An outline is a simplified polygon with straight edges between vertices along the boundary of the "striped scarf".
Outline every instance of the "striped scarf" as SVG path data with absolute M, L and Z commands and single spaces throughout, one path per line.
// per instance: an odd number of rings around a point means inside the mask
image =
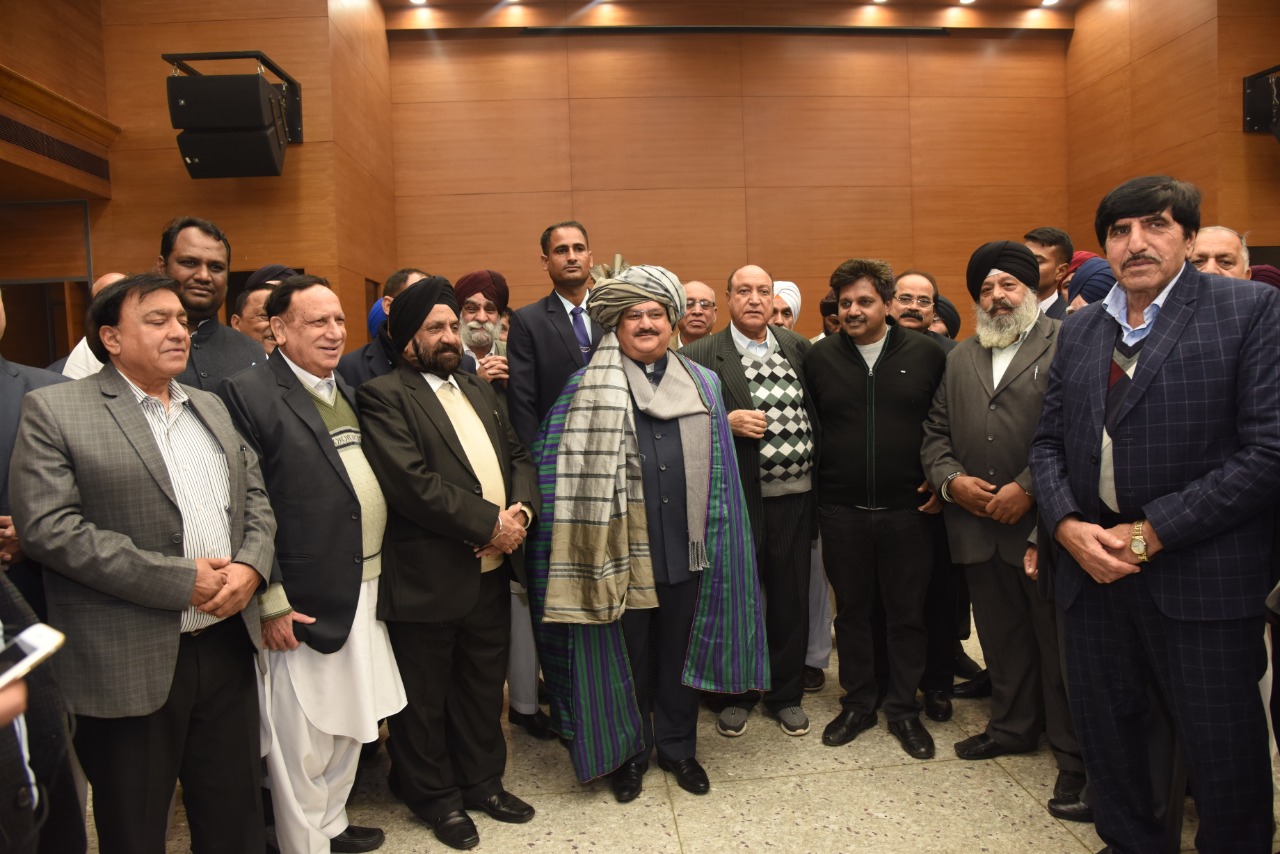
M 549 559 L 556 508 L 556 465 L 567 413 L 585 371 L 574 374 L 545 420 L 532 449 L 543 499 L 542 517 L 527 552 L 528 589 L 540 659 L 551 698 L 552 728 L 568 739 L 576 775 L 581 782 L 608 774 L 643 749 L 643 733 L 621 623 L 569 624 L 544 622 Z M 768 655 L 752 535 L 731 435 L 716 375 L 676 354 L 670 354 L 689 370 L 710 413 L 711 425 L 709 494 L 705 541 L 710 566 L 698 575 L 698 600 L 681 682 L 698 690 L 727 693 L 769 689 L 770 681 Z

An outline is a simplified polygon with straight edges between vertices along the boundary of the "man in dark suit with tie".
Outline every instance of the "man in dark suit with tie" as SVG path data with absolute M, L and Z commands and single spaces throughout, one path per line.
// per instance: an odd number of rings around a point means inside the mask
M 529 448 L 536 436 L 542 420 L 558 398 L 569 376 L 587 363 L 604 331 L 586 315 L 584 306 L 589 290 L 593 260 L 585 227 L 574 220 L 550 225 L 541 235 L 542 263 L 552 281 L 553 293 L 512 313 L 507 344 L 509 375 L 507 401 L 512 423 L 522 444 Z
M 1067 314 L 1067 304 L 1059 294 L 1059 286 L 1067 273 L 1074 251 L 1070 236 L 1064 231 L 1054 227 L 1046 226 L 1033 229 L 1024 236 L 1025 245 L 1035 257 L 1039 270 L 1038 282 L 1035 287 L 1041 313 L 1055 320 L 1064 320 Z
M 1188 763 L 1199 815 L 1198 851 L 1249 854 L 1273 851 L 1272 783 L 1265 715 L 1257 684 L 1266 667 L 1263 614 L 1272 565 L 1272 510 L 1280 480 L 1280 336 L 1280 296 L 1274 289 L 1202 274 L 1186 261 L 1199 226 L 1199 190 L 1167 176 L 1150 176 L 1123 183 L 1101 200 L 1094 227 L 1119 282 L 1103 301 L 1080 309 L 1062 329 L 1031 457 L 1037 499 L 1047 528 L 1061 547 L 1055 592 L 1064 617 L 1068 692 L 1088 771 L 1097 831 L 1113 852 L 1159 851 L 1161 829 L 1155 816 L 1143 722 L 1150 683 L 1168 707 Z
M 190 339 L 176 281 L 149 273 L 127 278 L 105 289 L 90 305 L 87 337 L 105 368 L 90 378 L 33 391 L 25 397 L 10 477 L 11 498 L 24 549 L 43 564 L 50 623 L 67 635 L 67 644 L 50 663 L 76 720 L 75 748 L 92 788 L 100 851 L 157 854 L 164 851 L 172 794 L 179 779 L 195 849 L 230 854 L 263 850 L 256 651 L 260 646 L 259 614 L 254 594 L 272 566 L 275 525 L 256 456 L 244 445 L 219 398 L 175 382 L 187 363 Z
M 377 616 L 386 622 L 410 704 L 389 720 L 392 790 L 450 847 L 474 848 L 480 838 L 466 809 L 480 809 L 496 820 L 519 823 L 532 819 L 535 809 L 503 789 L 506 749 L 500 720 L 508 655 L 511 579 L 525 583 L 523 540 L 536 512 L 538 489 L 530 456 L 517 439 L 491 384 L 457 370 L 462 356 L 455 296 L 447 282 L 437 277 L 420 281 L 395 298 L 387 325 L 394 348 L 404 356 L 396 371 L 362 385 L 357 394 L 366 452 L 386 498 L 388 511 Z

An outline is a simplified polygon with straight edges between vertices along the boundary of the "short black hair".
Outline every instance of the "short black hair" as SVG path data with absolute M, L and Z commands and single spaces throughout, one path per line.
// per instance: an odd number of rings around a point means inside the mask
M 285 313 L 289 310 L 293 296 L 297 292 L 316 286 L 330 288 L 330 283 L 326 278 L 305 274 L 301 274 L 288 277 L 275 287 L 266 302 L 265 308 L 268 319 Z
M 549 254 L 551 236 L 554 231 L 560 228 L 574 228 L 580 231 L 583 236 L 585 242 L 589 248 L 589 237 L 586 229 L 582 224 L 574 220 L 567 220 L 548 226 L 543 232 L 540 239 L 540 243 L 543 255 Z
M 195 228 L 210 237 L 221 242 L 226 250 L 228 268 L 231 262 L 231 251 L 228 239 L 223 231 L 212 222 L 200 218 L 189 216 L 172 219 L 161 235 L 160 255 L 167 263 L 179 233 L 188 228 Z
M 908 269 L 894 276 L 894 282 L 895 286 L 904 277 L 910 275 L 916 275 L 924 278 L 932 284 L 933 295 L 936 300 L 940 292 L 937 282 L 933 275 L 922 270 L 912 269 Z
M 837 295 L 837 300 L 843 288 L 865 278 L 870 279 L 876 291 L 886 305 L 894 298 L 895 282 L 891 267 L 888 262 L 878 259 L 849 259 L 839 265 L 830 277 L 830 285 Z
M 249 297 L 253 293 L 261 291 L 272 291 L 278 286 L 269 282 L 259 282 L 244 289 L 237 297 L 233 313 L 237 316 L 242 316 Z
M 1100 245 L 1105 248 L 1107 236 L 1111 227 L 1120 219 L 1148 216 L 1170 209 L 1175 222 L 1181 225 L 1187 238 L 1194 238 L 1200 227 L 1200 209 L 1201 193 L 1195 185 L 1164 175 L 1154 175 L 1131 179 L 1110 191 L 1100 203 L 1095 216 L 1095 232 Z
M 1061 229 L 1049 226 L 1034 228 L 1023 236 L 1023 240 L 1033 242 L 1059 250 L 1061 262 L 1069 264 L 1072 259 L 1074 252 L 1073 244 L 1069 234 Z
M 85 325 L 87 342 L 93 355 L 103 364 L 109 363 L 111 356 L 101 341 L 100 330 L 104 327 L 119 326 L 122 307 L 131 293 L 137 293 L 139 301 L 154 292 L 167 289 L 177 295 L 181 289 L 177 281 L 165 275 L 156 273 L 130 275 L 104 288 L 91 302 L 86 312 Z
M 382 297 L 395 297 L 406 287 L 406 283 L 409 276 L 416 273 L 427 279 L 431 275 L 417 268 L 401 268 L 390 275 L 383 284 Z

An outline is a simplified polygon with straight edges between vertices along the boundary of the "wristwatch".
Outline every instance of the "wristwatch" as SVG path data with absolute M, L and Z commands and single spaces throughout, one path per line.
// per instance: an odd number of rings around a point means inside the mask
M 1131 551 L 1137 558 L 1140 563 L 1145 563 L 1149 561 L 1147 550 L 1147 545 L 1142 533 L 1144 521 L 1139 520 L 1134 523 L 1131 535 L 1131 539 L 1129 547 Z

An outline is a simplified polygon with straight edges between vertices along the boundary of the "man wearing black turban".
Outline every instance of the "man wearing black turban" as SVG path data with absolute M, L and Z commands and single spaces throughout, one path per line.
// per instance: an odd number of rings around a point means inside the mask
M 535 809 L 503 789 L 506 749 L 500 722 L 509 645 L 510 581 L 525 583 L 523 540 L 539 504 L 535 470 L 489 384 L 458 369 L 462 355 L 455 295 L 447 279 L 429 276 L 406 289 L 391 303 L 387 335 L 401 362 L 391 373 L 366 382 L 357 392 L 366 455 L 387 499 L 387 518 L 377 616 L 386 623 L 410 703 L 389 721 L 392 789 L 449 846 L 465 850 L 479 843 L 478 832 L 464 809 L 480 809 L 497 820 L 517 823 L 531 820 Z

